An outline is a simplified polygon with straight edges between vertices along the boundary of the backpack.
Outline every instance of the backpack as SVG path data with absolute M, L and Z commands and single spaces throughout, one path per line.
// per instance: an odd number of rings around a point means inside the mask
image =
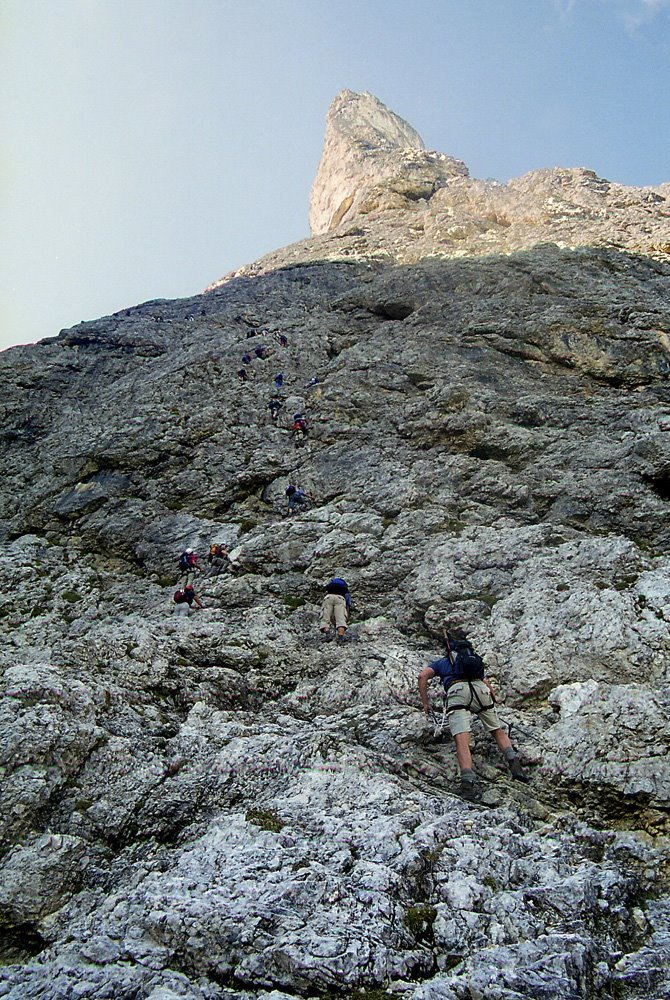
M 485 676 L 485 665 L 482 657 L 475 653 L 471 644 L 465 640 L 451 641 L 450 647 L 454 660 L 454 664 L 460 676 L 466 680 L 483 680 Z
M 184 602 L 184 592 L 181 590 L 177 590 L 174 594 L 174 602 L 178 604 Z
M 341 578 L 333 578 L 328 585 L 329 586 L 335 585 L 344 589 L 344 594 L 340 595 L 344 597 L 347 609 L 348 611 L 351 606 L 351 595 L 350 595 L 347 583 Z
M 179 569 L 183 571 L 188 570 L 191 564 L 190 561 L 190 556 L 185 552 L 179 557 Z

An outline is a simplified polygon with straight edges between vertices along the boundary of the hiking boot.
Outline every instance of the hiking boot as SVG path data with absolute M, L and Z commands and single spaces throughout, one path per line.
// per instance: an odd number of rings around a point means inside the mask
M 340 645 L 344 644 L 347 642 L 347 638 L 346 634 L 344 635 L 337 635 L 336 638 L 336 643 Z
M 511 774 L 513 778 L 522 782 L 527 783 L 529 782 L 529 777 L 523 768 L 519 759 L 518 758 L 514 758 L 508 762 Z
M 323 642 L 327 642 L 331 641 L 334 637 L 333 633 L 330 631 L 321 630 L 321 638 Z
M 475 778 L 467 776 L 468 777 L 461 777 L 460 793 L 463 798 L 473 802 L 477 802 L 481 799 L 482 793 L 481 787 Z

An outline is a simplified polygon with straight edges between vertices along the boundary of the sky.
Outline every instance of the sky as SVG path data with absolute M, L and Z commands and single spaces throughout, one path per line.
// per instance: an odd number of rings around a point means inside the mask
M 418 130 L 428 147 L 464 159 L 473 176 L 504 181 L 540 167 L 587 166 L 608 179 L 631 185 L 657 185 L 670 179 L 670 0 L 0 0 L 0 348 L 57 335 L 61 329 L 152 299 L 196 295 L 212 281 L 274 249 L 308 236 L 308 196 L 321 152 L 327 108 L 340 89 L 371 92 Z

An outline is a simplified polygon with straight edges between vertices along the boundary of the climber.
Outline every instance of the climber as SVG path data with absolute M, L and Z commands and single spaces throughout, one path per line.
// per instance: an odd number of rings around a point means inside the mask
M 445 691 L 445 709 L 454 741 L 461 774 L 461 795 L 475 802 L 481 797 L 481 790 L 473 770 L 470 743 L 471 715 L 477 715 L 486 729 L 492 736 L 507 761 L 512 777 L 526 783 L 529 779 L 509 738 L 503 730 L 495 708 L 495 696 L 492 686 L 485 676 L 484 662 L 474 651 L 463 630 L 458 628 L 445 635 L 447 655 L 432 662 L 418 675 L 418 686 L 424 712 L 430 719 L 432 715 L 428 695 L 428 683 L 435 675 L 441 678 Z
M 249 376 L 245 368 L 240 368 L 237 373 L 238 380 L 241 382 L 248 382 Z
M 192 583 L 196 573 L 201 572 L 200 568 L 197 561 L 198 557 L 192 548 L 186 548 L 179 558 L 179 572 L 178 581 L 185 576 L 187 585 Z
M 305 443 L 308 434 L 308 428 L 307 423 L 302 413 L 297 413 L 293 415 L 292 435 L 297 449 Z
M 281 347 L 286 348 L 288 345 L 288 339 L 285 335 L 281 333 L 275 332 L 275 337 Z
M 347 628 L 348 617 L 351 604 L 351 596 L 346 581 L 340 578 L 333 578 L 325 588 L 325 594 L 322 604 L 321 629 L 324 639 L 329 640 L 332 636 L 331 628 L 334 622 L 336 633 L 336 641 L 344 644 Z
M 276 424 L 278 417 L 280 411 L 283 405 L 283 400 L 276 396 L 271 398 L 268 404 L 268 408 L 270 411 L 270 415 L 272 422 Z
M 226 570 L 230 568 L 229 552 L 226 546 L 222 544 L 214 543 L 210 546 L 207 562 L 208 561 L 209 566 L 203 577 L 208 578 L 218 575 Z
M 276 389 L 280 389 L 283 385 L 284 376 L 283 373 L 277 373 L 274 378 L 274 385 Z
M 271 352 L 265 345 L 259 344 L 254 349 L 254 353 L 257 359 L 265 359 L 270 356 Z
M 196 595 L 192 585 L 188 584 L 183 590 L 177 590 L 174 595 L 174 609 L 175 613 L 181 616 L 188 616 L 194 602 L 199 609 L 205 607 Z
M 288 502 L 288 514 L 291 515 L 309 509 L 313 501 L 313 497 L 301 489 L 297 488 L 290 483 L 285 492 Z
M 246 365 L 251 364 L 252 360 L 252 356 L 247 352 L 245 352 L 242 356 L 242 361 L 244 365 Z
M 305 386 L 306 389 L 308 389 L 321 384 L 321 380 L 315 375 Z

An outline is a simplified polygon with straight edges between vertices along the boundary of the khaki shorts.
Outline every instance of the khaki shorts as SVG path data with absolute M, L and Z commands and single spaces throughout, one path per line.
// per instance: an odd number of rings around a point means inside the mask
M 476 713 L 487 731 L 491 732 L 501 727 L 490 691 L 483 681 L 479 680 L 469 681 L 457 681 L 450 685 L 447 694 L 447 705 L 449 726 L 452 736 L 470 731 L 472 717 Z
M 345 598 L 343 596 L 334 594 L 327 594 L 324 599 L 322 605 L 322 610 L 321 625 L 322 629 L 329 628 L 334 621 L 335 627 L 347 628 L 348 615 Z

